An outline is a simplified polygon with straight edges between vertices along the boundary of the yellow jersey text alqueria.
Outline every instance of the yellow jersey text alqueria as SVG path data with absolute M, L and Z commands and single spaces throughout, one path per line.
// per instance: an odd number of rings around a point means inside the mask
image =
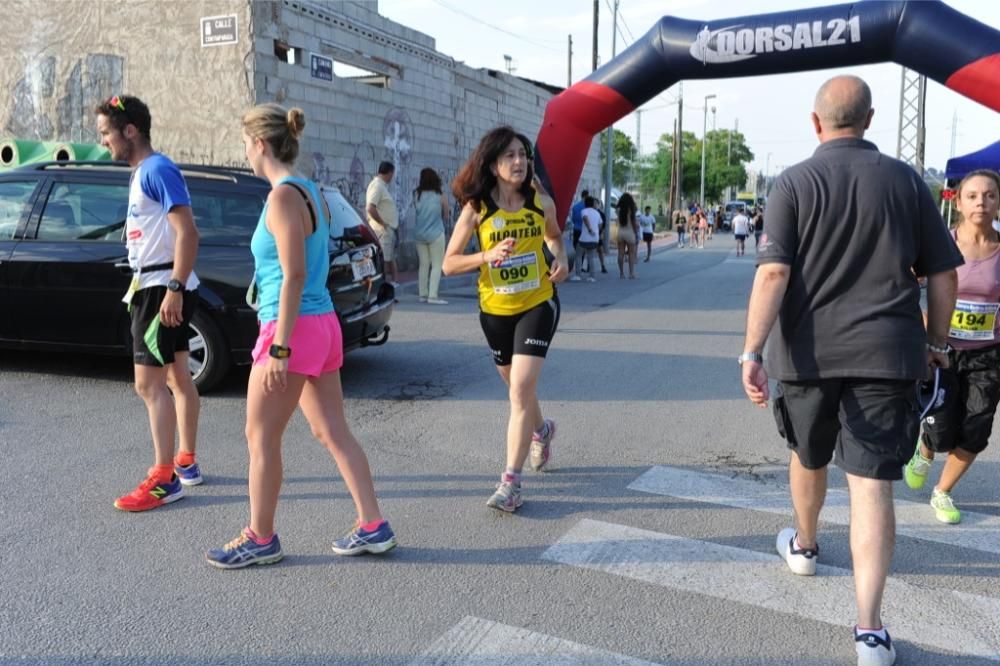
M 510 237 L 516 241 L 510 256 L 498 265 L 488 263 L 481 266 L 478 285 L 481 310 L 489 314 L 500 315 L 513 315 L 526 311 L 551 298 L 554 293 L 554 287 L 547 277 L 550 263 L 544 248 L 545 219 L 539 195 L 533 190 L 520 211 L 510 212 L 502 209 L 489 197 L 481 204 L 478 237 L 481 250 L 486 251 Z

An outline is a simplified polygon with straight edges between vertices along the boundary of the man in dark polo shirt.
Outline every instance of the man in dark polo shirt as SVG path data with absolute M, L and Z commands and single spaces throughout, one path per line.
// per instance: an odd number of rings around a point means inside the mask
M 827 466 L 832 458 L 847 475 L 851 501 L 850 535 L 858 613 L 855 640 L 859 664 L 892 664 L 896 654 L 881 618 L 882 595 L 894 547 L 895 529 L 891 487 L 915 448 L 918 425 L 916 386 L 932 365 L 947 366 L 947 334 L 957 286 L 956 268 L 963 259 L 942 220 L 927 186 L 912 168 L 880 153 L 875 145 L 862 139 L 872 117 L 870 89 L 860 78 L 840 75 L 823 84 L 817 95 L 811 121 L 821 144 L 810 158 L 782 172 L 769 195 L 757 260 L 758 266 L 749 303 L 746 342 L 740 359 L 744 389 L 753 403 L 765 407 L 769 398 L 768 373 L 779 381 L 773 406 L 779 431 L 790 447 L 790 484 L 796 525 L 779 533 L 776 548 L 794 574 L 814 575 L 818 556 L 817 525 L 827 486 Z M 928 276 L 928 322 L 926 331 L 922 320 L 918 276 Z M 765 372 L 761 353 L 770 334 Z

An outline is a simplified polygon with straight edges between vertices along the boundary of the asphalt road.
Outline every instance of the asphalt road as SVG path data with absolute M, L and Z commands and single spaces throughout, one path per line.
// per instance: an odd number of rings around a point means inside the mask
M 348 418 L 369 456 L 384 511 L 398 535 L 401 547 L 384 557 L 337 558 L 328 545 L 354 521 L 351 502 L 328 454 L 312 440 L 305 419 L 295 416 L 285 437 L 285 481 L 277 520 L 286 559 L 276 566 L 222 572 L 206 565 L 202 553 L 233 538 L 246 521 L 245 372 L 236 371 L 221 390 L 203 398 L 198 460 L 208 481 L 178 502 L 145 514 L 121 514 L 111 502 L 138 482 L 152 459 L 145 410 L 132 390 L 127 360 L 0 351 L 0 664 L 123 665 L 530 664 L 850 664 L 854 658 L 849 625 L 851 589 L 847 526 L 837 519 L 822 523 L 822 563 L 832 567 L 814 580 L 791 579 L 774 553 L 774 537 L 790 520 L 773 501 L 784 492 L 786 456 L 769 411 L 752 408 L 739 387 L 737 363 L 754 262 L 734 256 L 731 236 L 718 236 L 705 250 L 667 249 L 639 267 L 639 280 L 619 280 L 615 267 L 595 284 L 570 283 L 559 288 L 563 317 L 540 382 L 543 411 L 559 422 L 552 473 L 525 475 L 525 506 L 513 517 L 485 507 L 502 466 L 507 401 L 480 332 L 473 288 L 453 286 L 442 293 L 449 306 L 425 306 L 406 294 L 397 308 L 388 345 L 349 354 L 343 372 Z M 974 549 L 915 507 L 933 538 L 900 534 L 892 574 L 893 606 L 885 621 L 918 637 L 897 640 L 901 664 L 991 664 L 1000 637 L 1000 529 L 999 454 L 994 441 L 955 493 L 960 507 L 976 514 Z M 636 480 L 659 466 L 687 478 L 740 482 L 745 502 L 672 489 L 672 484 L 637 488 Z M 923 504 L 927 497 L 897 484 L 897 498 Z M 945 621 L 962 612 L 965 634 Z M 843 488 L 843 476 L 834 471 L 831 484 Z

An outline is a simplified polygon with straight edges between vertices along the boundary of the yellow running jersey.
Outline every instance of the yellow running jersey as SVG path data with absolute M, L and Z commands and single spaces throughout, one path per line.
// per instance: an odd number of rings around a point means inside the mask
M 545 219 L 539 195 L 532 188 L 530 197 L 518 212 L 503 211 L 489 196 L 481 205 L 478 237 L 481 250 L 486 251 L 508 238 L 515 239 L 516 243 L 508 259 L 498 265 L 484 264 L 480 269 L 478 285 L 481 310 L 486 313 L 497 315 L 513 315 L 526 311 L 551 298 L 554 293 L 554 285 L 546 278 L 550 263 L 544 241 Z

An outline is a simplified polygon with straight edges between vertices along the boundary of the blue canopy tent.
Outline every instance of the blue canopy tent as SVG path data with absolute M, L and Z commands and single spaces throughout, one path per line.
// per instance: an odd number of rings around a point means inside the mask
M 960 179 L 970 172 L 979 169 L 991 169 L 995 171 L 1000 171 L 1000 140 L 978 151 L 963 156 L 959 156 L 949 159 L 946 165 L 945 175 L 947 179 Z

